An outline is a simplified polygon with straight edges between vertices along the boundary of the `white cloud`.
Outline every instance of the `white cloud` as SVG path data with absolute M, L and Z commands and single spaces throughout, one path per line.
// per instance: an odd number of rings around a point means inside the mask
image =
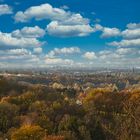
M 65 54 L 63 55 L 73 54 L 80 53 L 81 52 L 79 47 L 71 47 L 67 48 L 69 47 L 66 47 L 62 48 L 54 48 L 54 50 L 52 50 L 46 55 L 50 57 L 55 57 L 57 55 L 62 55 Z
M 93 30 L 91 26 L 89 25 L 65 25 L 61 24 L 56 21 L 52 21 L 47 27 L 48 34 L 51 35 L 61 37 L 65 37 L 80 36 L 86 36 L 93 32 Z
M 35 54 L 38 54 L 42 53 L 42 48 L 40 47 L 36 48 L 34 48 L 33 51 Z
M 0 7 L 0 15 L 10 14 L 14 13 L 12 11 L 12 8 L 6 4 L 1 4 Z
M 131 23 L 127 24 L 127 29 L 126 29 L 123 31 L 121 33 L 122 40 L 120 41 L 114 41 L 110 43 L 107 44 L 111 46 L 122 47 L 131 48 L 131 47 L 135 48 L 133 47 L 140 47 L 140 23 L 136 24 L 138 23 Z
M 116 50 L 102 50 L 104 51 L 100 51 L 98 54 L 98 59 L 102 61 L 107 61 L 112 60 L 112 64 L 113 63 L 113 59 L 120 59 L 122 57 L 121 54 L 117 53 Z
M 20 30 L 16 30 L 12 32 L 12 36 L 18 38 L 24 37 L 27 38 L 36 38 L 41 37 L 45 35 L 45 31 L 39 27 L 37 26 L 33 26 L 35 27 L 25 27 Z
M 120 66 L 118 67 L 123 67 L 135 65 L 135 61 L 132 61 L 139 57 L 139 52 L 138 50 L 140 49 L 136 48 L 115 48 L 117 49 L 109 50 L 105 50 L 101 51 L 96 54 L 98 57 L 98 61 L 99 61 L 101 65 L 108 66 L 109 64 L 112 68 L 112 66 L 116 67 Z M 129 62 L 130 60 L 130 64 Z
M 81 14 L 77 13 L 74 13 L 70 11 L 65 11 L 64 9 L 60 8 L 55 8 L 53 7 L 49 4 L 44 4 L 37 6 L 33 6 L 29 8 L 23 12 L 21 11 L 17 12 L 15 16 L 15 20 L 18 22 L 26 22 L 34 18 L 37 20 L 47 19 L 51 21 L 47 27 L 48 28 L 46 28 L 49 35 L 51 35 L 61 37 L 81 36 L 86 36 L 93 32 L 93 30 L 89 23 L 91 21 L 87 18 L 84 18 Z
M 31 60 L 36 59 L 37 60 L 38 59 L 36 55 L 34 55 L 29 51 L 25 49 L 12 49 L 8 50 L 1 50 L 0 53 L 0 59 L 1 61 L 16 62 L 14 63 L 19 62 L 20 65 L 22 62 L 31 61 Z
M 16 48 L 22 48 L 26 47 L 26 48 L 30 47 L 28 48 L 33 47 L 38 47 L 42 45 L 42 43 L 38 40 L 35 38 L 23 38 L 25 37 L 17 38 L 12 36 L 11 33 L 4 33 L 0 32 L 0 47 L 4 47 L 13 48 L 13 47 Z
M 101 36 L 101 37 L 105 38 L 112 37 L 120 36 L 121 32 L 120 30 L 116 28 L 112 28 L 104 27 L 102 31 L 103 32 Z
M 26 49 L 20 48 L 22 49 L 14 49 L 4 50 L 0 50 L 0 54 L 1 56 L 4 55 L 24 55 L 31 54 L 31 52 Z
M 104 27 L 103 26 L 99 24 L 95 24 L 93 30 L 94 28 L 94 32 L 99 31 L 101 31 L 102 32 L 101 37 L 104 38 L 114 37 L 121 36 L 121 32 L 118 28 L 114 28 Z
M 100 59 L 104 61 L 106 61 L 104 60 L 108 61 L 112 59 L 112 64 L 114 59 L 116 60 L 117 58 L 120 62 L 120 60 L 123 56 L 116 53 L 112 53 L 114 52 L 110 53 L 109 55 L 105 55 L 105 54 L 100 56 Z
M 95 24 L 94 29 L 94 31 L 102 31 L 101 37 L 105 38 L 112 37 L 117 37 L 119 36 L 124 38 L 125 39 L 135 39 L 140 38 L 140 24 L 133 23 L 127 24 L 127 28 L 129 28 L 123 31 L 119 30 L 121 29 L 115 28 L 104 27 L 99 24 Z
M 56 54 L 69 54 L 80 53 L 80 48 L 76 47 L 72 47 L 68 48 L 64 47 L 65 48 L 56 48 L 52 51 Z
M 74 63 L 73 60 L 69 59 L 55 58 L 50 58 L 46 57 L 45 62 L 47 65 L 62 65 L 60 66 L 68 65 L 72 65 Z
M 129 23 L 128 25 L 127 23 L 127 28 L 130 29 L 135 29 L 140 28 L 140 23 L 136 24 L 138 23 Z
M 0 56 L 1 62 L 4 61 L 2 62 L 6 61 L 4 62 L 9 62 L 10 63 L 11 62 L 19 65 L 20 67 L 20 64 L 22 69 L 22 65 L 25 64 L 25 65 L 29 62 L 34 62 L 32 61 L 36 62 L 40 60 L 34 55 L 20 55 L 18 56 L 14 55 L 10 55 L 8 56 Z
M 127 29 L 122 32 L 122 36 L 123 36 L 123 38 L 125 38 L 125 39 L 137 39 L 137 38 L 140 38 L 140 26 L 138 26 L 138 24 L 136 24 L 136 25 L 134 24 L 133 26 L 131 25 L 132 26 L 131 28 L 129 27 L 130 25 L 128 26 L 130 29 Z M 135 25 L 135 27 L 134 26 Z M 133 28 L 132 27 L 133 27 Z
M 115 41 L 110 43 L 107 44 L 111 46 L 122 47 L 140 47 L 140 39 L 133 39 L 131 40 L 122 40 L 119 42 Z
M 14 49 L 6 50 L 6 54 L 9 53 L 7 54 L 18 55 L 24 55 L 31 54 L 31 52 L 26 49 L 22 49 L 24 48 L 20 49 Z
M 16 21 L 19 22 L 26 22 L 33 18 L 37 19 L 35 20 L 44 19 L 59 20 L 59 19 L 64 17 L 65 19 L 68 16 L 66 12 L 62 9 L 57 8 L 53 8 L 50 4 L 43 4 L 39 6 L 33 6 L 31 7 L 26 10 L 25 11 L 25 12 L 20 11 L 16 13 L 15 18 Z
M 86 51 L 88 52 L 83 53 L 82 57 L 89 60 L 87 65 L 84 59 L 82 62 L 75 62 L 71 59 L 67 59 L 66 56 L 71 55 L 67 58 L 71 58 L 72 54 L 82 53 L 79 47 L 59 48 L 55 48 L 49 52 L 46 56 L 42 53 L 42 47 L 41 49 L 42 42 L 37 38 L 43 37 L 46 31 L 37 26 L 31 27 L 25 27 L 21 29 L 16 30 L 11 33 L 4 33 L 0 32 L 0 46 L 3 50 L 0 51 L 0 61 L 1 59 L 0 65 L 2 64 L 1 62 L 12 62 L 20 65 L 26 63 L 26 65 L 33 65 L 37 62 L 39 67 L 44 66 L 74 66 L 74 64 L 78 64 L 82 66 L 89 66 L 88 64 L 91 64 L 95 66 L 103 66 L 110 65 L 114 66 L 127 65 L 134 64 L 135 62 L 131 60 L 137 60 L 138 57 L 139 53 L 139 49 L 135 49 L 140 47 L 140 24 L 133 23 L 127 24 L 127 29 L 121 32 L 119 28 L 114 28 L 104 27 L 99 24 L 96 24 L 93 26 L 90 25 L 90 21 L 88 18 L 84 18 L 81 14 L 68 11 L 68 7 L 64 6 L 59 8 L 55 8 L 48 4 L 43 4 L 39 6 L 33 6 L 24 11 L 20 11 L 16 13 L 15 17 L 15 21 L 20 22 L 27 22 L 33 19 L 38 20 L 42 20 L 44 19 L 49 21 L 50 23 L 47 25 L 46 30 L 49 35 L 61 37 L 73 37 L 78 36 L 78 37 L 90 35 L 92 33 L 98 31 L 102 31 L 101 37 L 105 38 L 108 37 L 122 37 L 122 41 L 115 41 L 108 44 L 117 47 L 117 48 L 110 50 L 106 50 L 98 52 Z M 6 11 L 0 9 L 0 15 L 4 14 L 8 14 L 12 13 L 12 8 L 10 12 Z M 7 4 L 7 9 L 10 8 Z M 138 61 L 136 61 L 137 64 L 140 64 Z M 127 61 L 130 60 L 130 63 Z M 2 48 L 6 48 L 5 50 Z
M 92 60 L 96 59 L 97 57 L 95 53 L 96 52 L 87 52 L 82 56 L 87 59 Z
M 104 27 L 99 24 L 95 24 L 93 30 L 94 28 L 94 32 L 98 31 L 102 31 Z
M 38 6 L 33 6 L 29 8 L 23 12 L 21 11 L 17 12 L 15 16 L 15 20 L 18 22 L 26 22 L 33 18 L 37 19 L 35 20 L 47 19 L 53 21 L 58 21 L 62 23 L 62 22 L 66 24 L 84 24 L 89 22 L 89 19 L 83 18 L 80 14 L 76 13 L 73 13 L 69 11 L 65 11 L 64 9 L 60 8 L 55 8 L 50 5 L 51 4 L 45 3 L 47 4 L 42 4 Z
M 132 53 L 134 52 L 132 51 L 136 51 L 132 48 L 119 48 L 116 50 L 116 54 L 117 53 L 121 55 L 127 55 L 128 53 L 128 55 Z
M 72 65 L 76 64 L 72 59 L 68 59 L 63 56 L 74 54 L 82 52 L 81 51 L 79 47 L 68 47 L 70 48 L 65 47 L 63 48 L 55 48 L 48 53 L 45 57 L 45 64 L 54 66 L 74 66 Z
M 19 49 L 14 49 L 4 50 L 0 50 L 0 66 L 1 64 L 3 68 L 24 68 L 41 67 L 44 62 L 45 65 L 44 59 L 45 58 L 41 57 L 38 55 L 33 54 L 32 49 L 28 50 L 30 49 L 26 49 L 23 48 Z
M 89 23 L 89 19 L 85 18 L 84 18 L 78 13 L 74 14 L 76 13 L 71 13 L 71 15 L 70 15 L 64 20 L 56 20 L 59 21 L 60 24 L 65 25 L 88 25 Z
M 103 50 L 98 53 L 101 55 L 108 55 L 112 52 L 109 50 Z

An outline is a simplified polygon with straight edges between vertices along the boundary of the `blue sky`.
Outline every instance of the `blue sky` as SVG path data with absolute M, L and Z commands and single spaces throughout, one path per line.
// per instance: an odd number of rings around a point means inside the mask
M 139 9 L 140 1 L 138 0 L 107 0 L 109 1 L 101 0 L 0 0 L 0 67 L 21 67 L 25 68 L 34 67 L 68 66 L 73 67 L 111 67 L 115 68 L 124 67 L 140 67 L 140 7 Z

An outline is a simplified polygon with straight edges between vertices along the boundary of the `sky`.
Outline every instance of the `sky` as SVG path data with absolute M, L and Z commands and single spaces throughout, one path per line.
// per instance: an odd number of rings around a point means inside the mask
M 0 0 L 0 68 L 44 68 L 60 66 L 61 67 L 88 68 L 92 67 L 116 68 L 131 68 L 135 67 L 140 68 L 140 7 L 139 9 L 140 1 L 138 0 L 68 0 Z

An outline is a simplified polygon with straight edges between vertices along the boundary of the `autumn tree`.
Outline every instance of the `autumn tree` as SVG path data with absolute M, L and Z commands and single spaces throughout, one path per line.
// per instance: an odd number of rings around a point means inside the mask
M 16 126 L 17 121 L 16 119 L 16 115 L 17 117 L 19 108 L 15 105 L 5 102 L 0 102 L 0 131 L 3 132 L 7 132 L 9 128 Z
M 36 125 L 30 126 L 32 125 L 27 125 L 23 126 L 16 131 L 12 133 L 14 134 L 11 135 L 11 140 L 42 140 L 45 134 L 43 130 L 40 126 Z

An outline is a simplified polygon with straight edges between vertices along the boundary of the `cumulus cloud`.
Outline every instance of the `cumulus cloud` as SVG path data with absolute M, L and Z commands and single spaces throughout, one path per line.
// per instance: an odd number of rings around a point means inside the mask
M 38 54 L 42 53 L 42 48 L 40 47 L 36 48 L 34 48 L 33 51 L 35 54 Z
M 56 20 L 60 20 L 60 19 L 62 20 L 68 17 L 70 13 L 65 12 L 65 10 L 58 8 L 53 8 L 50 4 L 46 3 L 47 4 L 42 4 L 38 6 L 33 6 L 29 8 L 23 12 L 22 11 L 18 11 L 15 16 L 15 20 L 18 22 L 26 22 L 33 18 L 35 18 L 37 20 L 43 19 Z
M 26 49 L 20 48 L 22 49 L 14 49 L 4 50 L 0 50 L 0 54 L 1 56 L 4 55 L 24 55 L 31 54 L 31 52 Z
M 140 39 L 133 39 L 131 40 L 121 40 L 120 42 L 114 41 L 110 43 L 107 44 L 111 46 L 122 47 L 140 47 Z
M 46 57 L 45 62 L 47 65 L 59 65 L 63 66 L 68 65 L 72 65 L 74 63 L 73 60 L 69 59 L 55 58 L 50 58 Z
M 101 51 L 98 53 L 98 57 L 105 60 L 106 59 L 111 59 L 109 60 L 124 58 L 128 56 L 129 55 L 130 56 L 131 55 L 135 55 L 137 52 L 137 50 L 133 48 L 116 48 L 118 49 L 113 50 L 115 49 L 111 50 L 105 50 Z
M 32 49 L 28 49 L 22 48 L 20 49 L 9 49 L 0 50 L 0 66 L 1 64 L 3 68 L 30 68 L 34 67 L 34 69 L 37 65 L 37 67 L 41 67 L 42 65 L 43 62 L 44 64 L 44 58 L 39 56 L 40 55 L 35 55 L 37 54 L 33 53 Z
M 72 13 L 68 16 L 69 17 L 64 20 L 56 20 L 59 21 L 60 24 L 65 25 L 85 25 L 89 24 L 89 22 L 90 20 L 81 16 L 81 14 L 77 13 Z
M 129 23 L 128 25 L 127 23 L 127 28 L 130 29 L 135 29 L 140 28 L 140 23 Z
M 123 31 L 121 33 L 122 40 L 120 41 L 114 41 L 110 43 L 107 44 L 111 46 L 122 47 L 134 47 L 132 48 L 136 47 L 140 47 L 140 23 L 136 24 L 138 23 L 130 23 L 128 24 L 127 25 L 127 29 L 126 29 Z
M 38 66 L 42 66 L 40 64 L 45 60 L 41 59 L 43 60 L 42 62 L 40 58 L 41 56 L 42 50 L 41 46 L 42 46 L 44 42 L 39 41 L 38 38 L 43 36 L 45 33 L 45 31 L 37 26 L 34 27 L 25 27 L 20 30 L 16 30 L 10 33 L 6 33 L 0 32 L 0 62 L 8 66 L 6 67 L 17 67 L 21 68 L 26 67 L 33 67 L 37 66 L 34 64 L 38 64 Z
M 18 56 L 14 55 L 11 55 L 7 56 L 0 56 L 1 62 L 4 61 L 2 62 L 6 61 L 4 62 L 9 62 L 10 63 L 11 62 L 19 65 L 23 64 L 22 65 L 25 63 L 26 64 L 29 62 L 35 62 L 39 61 L 39 57 L 38 59 L 35 55 L 20 55 Z M 21 67 L 22 69 L 22 66 Z
M 80 48 L 78 47 L 71 47 L 67 48 L 66 47 L 62 48 L 56 48 L 52 51 L 56 54 L 69 54 L 80 53 Z
M 62 55 L 65 54 L 63 55 L 73 54 L 80 53 L 81 52 L 79 47 L 71 47 L 67 48 L 69 47 L 66 47 L 62 48 L 54 48 L 54 50 L 52 50 L 46 55 L 49 57 L 55 57 L 57 55 Z
M 32 53 L 26 49 L 20 48 L 22 49 L 14 49 L 6 50 L 6 54 L 19 55 L 30 55 Z
M 59 8 L 56 8 L 51 5 L 46 3 L 47 4 L 42 4 L 38 6 L 33 6 L 29 8 L 24 11 L 18 11 L 14 17 L 16 22 L 27 22 L 33 19 L 38 20 L 47 20 L 48 26 L 47 24 L 46 31 L 38 26 L 30 27 L 23 27 L 22 29 L 18 29 L 10 33 L 4 33 L 0 32 L 0 48 L 4 50 L 0 50 L 0 58 L 1 62 L 12 62 L 18 64 L 25 63 L 29 66 L 32 65 L 37 66 L 34 64 L 38 63 L 38 66 L 72 66 L 79 63 L 80 66 L 85 66 L 84 59 L 90 60 L 89 63 L 95 66 L 115 65 L 118 66 L 123 64 L 129 65 L 135 63 L 135 61 L 129 63 L 128 60 L 136 60 L 136 59 L 140 53 L 139 49 L 135 49 L 140 47 L 140 24 L 134 23 L 129 23 L 124 31 L 117 28 L 105 27 L 99 24 L 91 25 L 90 20 L 84 17 L 78 13 L 71 12 L 67 6 L 63 6 Z M 71 55 L 67 58 L 72 58 L 72 54 L 76 54 L 81 53 L 80 47 L 73 47 L 55 48 L 49 52 L 45 55 L 43 52 L 41 47 L 43 43 L 39 39 L 44 36 L 46 32 L 51 36 L 64 37 L 78 37 L 87 36 L 96 31 L 101 31 L 101 38 L 117 37 L 121 37 L 122 40 L 119 41 L 117 40 L 107 44 L 113 46 L 117 46 L 111 50 L 105 50 L 98 52 L 88 51 L 80 55 L 83 57 L 81 58 L 83 62 L 75 62 L 71 59 L 67 59 L 66 56 Z M 12 14 L 12 8 L 7 5 L 0 5 L 0 15 L 7 14 Z M 138 61 L 137 64 L 140 64 Z
M 104 61 L 110 61 L 112 58 L 112 62 L 115 58 L 115 60 L 118 59 L 119 59 L 120 62 L 120 60 L 123 56 L 116 53 L 112 53 L 114 52 L 110 53 L 109 55 L 105 55 L 105 54 L 100 56 L 100 59 Z M 112 63 L 114 63 L 113 61 Z
M 116 50 L 112 51 L 114 50 L 102 50 L 104 51 L 100 51 L 98 54 L 98 59 L 102 61 L 107 61 L 112 60 L 113 61 L 113 59 L 116 59 L 121 58 L 121 55 L 117 53 L 116 54 Z M 112 62 L 112 63 L 113 63 L 113 62 Z
M 121 32 L 120 30 L 116 28 L 112 28 L 104 27 L 102 30 L 103 33 L 102 33 L 101 37 L 105 38 L 112 37 L 120 36 Z
M 45 64 L 49 65 L 66 66 L 74 65 L 76 63 L 71 59 L 66 59 L 64 56 L 73 54 L 80 53 L 81 51 L 79 47 L 68 47 L 70 48 L 65 47 L 63 48 L 55 48 L 48 53 L 45 57 Z M 62 54 L 63 56 L 64 58 L 61 57 Z
M 95 53 L 96 52 L 87 52 L 82 56 L 87 59 L 92 60 L 96 59 L 97 57 Z
M 95 31 L 100 31 L 102 32 L 101 36 L 102 38 L 117 37 L 119 36 L 124 38 L 125 39 L 136 39 L 140 38 L 140 24 L 138 23 L 139 24 L 133 23 L 129 23 L 131 24 L 127 24 L 127 29 L 126 29 L 123 31 L 119 30 L 121 29 L 115 28 L 104 27 L 99 24 L 95 24 L 94 27 L 94 31 L 97 32 Z
M 121 35 L 121 31 L 117 28 L 115 28 L 103 27 L 103 26 L 99 24 L 95 24 L 93 30 L 95 31 L 93 32 L 100 31 L 102 32 L 101 37 L 104 38 L 114 37 L 119 36 Z
M 122 33 L 123 38 L 128 39 L 136 39 L 140 38 L 140 23 L 136 24 L 137 23 L 129 23 L 131 24 L 127 24 L 127 28 L 129 29 L 124 30 Z
M 37 19 L 35 20 L 47 19 L 53 21 L 58 21 L 63 22 L 69 24 L 69 23 L 74 24 L 81 24 L 82 22 L 85 23 L 89 22 L 89 20 L 85 18 L 83 18 L 80 14 L 76 14 L 69 11 L 65 11 L 64 9 L 60 8 L 56 8 L 51 5 L 47 3 L 46 4 L 42 4 L 38 6 L 33 6 L 29 8 L 23 12 L 21 11 L 17 12 L 15 16 L 15 20 L 18 22 L 26 22 L 33 18 Z
M 19 38 L 13 37 L 11 33 L 4 33 L 0 32 L 0 47 L 16 48 L 25 48 L 26 46 L 26 48 L 30 47 L 28 48 L 33 47 L 40 47 L 42 44 L 40 41 L 35 38 L 25 38 L 23 37 Z
M 98 31 L 102 31 L 104 27 L 99 24 L 95 24 L 93 30 L 94 28 L 94 32 Z
M 98 56 L 98 60 L 100 64 L 103 64 L 101 65 L 108 67 L 106 66 L 115 67 L 129 67 L 140 65 L 139 59 L 140 60 L 138 48 L 115 48 L 117 49 L 109 50 L 105 50 L 101 51 L 97 54 Z
M 116 28 L 104 27 L 99 24 L 95 24 L 94 27 L 94 31 L 100 31 L 102 32 L 101 37 L 106 38 L 113 37 L 117 37 L 119 36 L 124 38 L 125 39 L 135 39 L 140 38 L 140 24 L 138 23 L 139 24 L 133 23 L 129 23 L 131 24 L 127 24 L 127 29 L 126 29 L 123 31 L 119 30 L 121 29 Z
M 26 22 L 34 18 L 37 20 L 47 19 L 51 21 L 50 22 L 46 29 L 49 35 L 51 35 L 61 37 L 81 36 L 86 36 L 93 32 L 93 30 L 89 23 L 91 21 L 87 18 L 84 18 L 81 14 L 77 13 L 72 13 L 74 12 L 64 10 L 64 8 L 55 8 L 53 7 L 49 4 L 44 4 L 37 6 L 33 6 L 24 11 L 25 12 L 21 11 L 17 12 L 15 16 L 15 20 L 18 22 Z
M 11 14 L 13 13 L 12 8 L 6 4 L 1 4 L 0 7 L 0 15 Z
M 35 59 L 37 60 L 38 59 L 37 56 L 32 54 L 29 50 L 25 49 L 10 49 L 8 50 L 1 50 L 0 53 L 0 59 L 1 61 L 16 62 L 21 62 L 19 63 L 24 62 Z
M 12 32 L 12 37 L 21 38 L 21 37 L 30 38 L 34 38 L 43 37 L 45 35 L 45 31 L 39 27 L 37 26 L 33 26 L 35 27 L 25 27 L 20 30 L 16 30 Z
M 123 38 L 128 39 L 135 39 L 140 38 L 140 27 L 139 29 L 135 29 L 131 30 L 127 29 L 124 31 L 122 33 Z
M 47 31 L 49 35 L 51 35 L 61 37 L 69 37 L 80 36 L 78 37 L 86 36 L 93 32 L 93 30 L 91 26 L 89 25 L 66 25 L 60 24 L 60 23 L 56 21 L 52 21 L 47 27 Z
M 128 55 L 132 53 L 134 53 L 134 51 L 137 51 L 135 49 L 131 48 L 119 48 L 116 50 L 116 54 L 117 53 L 121 55 L 127 55 L 128 53 Z
M 98 59 L 101 63 L 102 61 L 102 65 L 104 62 L 108 62 L 112 63 L 112 65 L 116 63 L 122 65 L 122 61 L 123 63 L 123 66 L 124 64 L 125 66 L 126 62 L 123 62 L 124 59 L 125 61 L 128 60 L 132 59 L 132 60 L 136 58 L 138 58 L 139 54 L 139 50 L 138 52 L 139 49 L 135 48 L 115 48 L 117 49 L 109 50 L 105 50 L 101 51 L 95 55 L 99 56 L 98 57 Z M 133 63 L 135 63 L 134 61 Z
M 106 55 L 110 54 L 111 51 L 109 50 L 103 50 L 99 52 L 99 55 Z

